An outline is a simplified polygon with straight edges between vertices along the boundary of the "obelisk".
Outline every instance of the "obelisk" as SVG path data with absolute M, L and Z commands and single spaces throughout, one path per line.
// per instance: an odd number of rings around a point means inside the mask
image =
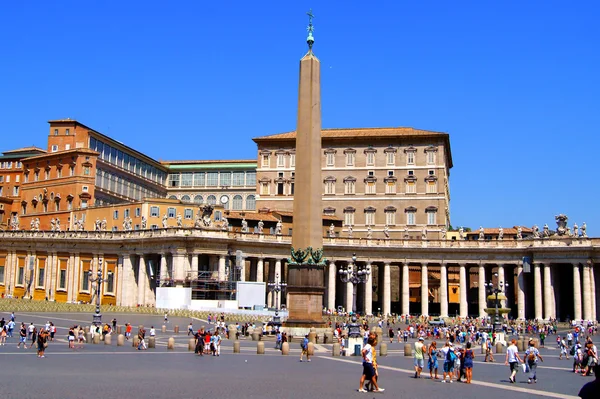
M 309 48 L 307 53 L 300 61 L 300 68 L 296 142 L 295 187 L 293 211 L 292 252 L 288 265 L 288 306 L 289 316 L 285 326 L 301 328 L 324 326 L 322 315 L 323 306 L 325 261 L 323 255 L 321 146 L 321 110 L 320 87 L 320 63 L 312 49 L 314 43 L 312 17 L 310 10 L 307 43 Z

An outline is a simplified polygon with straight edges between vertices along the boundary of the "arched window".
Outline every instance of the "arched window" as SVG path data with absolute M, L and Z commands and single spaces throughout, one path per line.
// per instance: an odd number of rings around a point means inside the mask
M 242 210 L 243 208 L 243 199 L 241 195 L 235 195 L 233 198 L 232 205 L 232 209 L 235 210 Z
M 207 203 L 211 205 L 216 205 L 217 200 L 216 197 L 217 196 L 211 195 L 207 197 Z
M 248 195 L 246 199 L 246 210 L 255 210 L 256 208 L 256 200 L 254 195 Z
M 175 200 L 178 198 L 174 195 L 172 195 L 167 198 L 169 199 Z
M 181 197 L 181 201 L 184 202 L 188 203 L 191 202 L 191 199 L 189 195 L 185 195 Z
M 202 204 L 203 202 L 203 197 L 200 195 L 196 195 L 194 198 L 194 203 L 197 204 Z

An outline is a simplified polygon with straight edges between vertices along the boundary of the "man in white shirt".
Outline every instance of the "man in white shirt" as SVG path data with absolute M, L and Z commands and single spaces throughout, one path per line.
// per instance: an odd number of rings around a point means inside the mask
M 516 344 L 516 339 L 512 339 L 510 347 L 509 345 L 507 349 L 506 356 L 505 365 L 510 365 L 510 369 L 511 373 L 509 380 L 511 383 L 515 383 L 515 376 L 518 370 L 519 363 L 523 362 L 522 361 L 518 354 L 518 350 Z
M 154 337 L 156 336 L 156 332 L 154 326 L 153 327 L 152 325 L 149 333 L 150 337 Z

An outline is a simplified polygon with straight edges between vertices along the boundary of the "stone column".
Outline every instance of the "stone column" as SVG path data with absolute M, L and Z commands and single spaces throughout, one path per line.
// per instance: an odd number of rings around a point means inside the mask
M 590 267 L 590 263 L 584 263 L 583 268 L 583 318 L 587 321 L 592 319 L 591 293 Z
M 498 278 L 498 282 L 503 282 L 503 284 L 506 284 L 505 277 L 505 272 L 504 265 L 500 264 L 497 265 Z M 500 300 L 500 307 L 503 308 L 506 306 L 506 300 Z M 504 295 L 506 295 L 506 289 L 504 289 Z
M 146 286 L 148 282 L 146 267 L 146 262 L 145 258 L 143 254 L 139 254 L 138 280 L 137 293 L 137 304 L 142 305 L 142 306 L 146 304 L 146 300 L 145 296 L 146 292 Z
M 535 308 L 535 319 L 541 320 L 543 318 L 542 313 L 542 293 L 541 270 L 541 266 L 538 262 L 532 266 L 534 266 L 534 286 Z
M 402 292 L 401 297 L 402 295 L 402 315 L 405 316 L 409 315 L 410 311 L 410 300 L 409 277 L 409 266 L 406 262 L 402 264 Z
M 167 263 L 168 261 L 166 253 L 161 254 L 161 255 L 159 270 L 159 279 L 161 282 L 165 280 L 168 276 L 168 265 Z
M 581 290 L 581 286 L 579 266 L 579 262 L 573 262 L 573 273 L 574 295 L 574 320 L 582 320 L 582 311 Z
M 256 281 L 259 282 L 264 282 L 264 258 L 258 258 L 257 263 Z
M 524 292 L 525 285 L 524 280 L 523 267 L 522 263 L 517 265 L 517 278 L 518 276 L 517 283 L 518 284 L 517 291 L 517 300 L 518 320 L 525 320 L 525 290 Z
M 198 262 L 199 264 L 198 254 L 196 253 L 194 253 L 190 256 L 192 256 L 191 261 L 191 267 L 192 277 L 193 279 L 197 279 L 198 277 Z
M 124 257 L 123 255 L 119 255 L 117 263 L 116 274 L 116 302 L 117 306 L 124 306 L 123 296 L 124 274 L 123 269 Z
M 428 287 L 428 267 L 427 263 L 423 263 L 421 267 L 421 314 L 427 316 L 429 312 L 428 309 L 429 294 Z
M 245 280 L 246 282 L 246 258 L 244 257 L 243 256 L 241 260 L 240 277 L 240 281 L 244 282 Z
M 284 273 L 282 273 L 282 264 L 281 259 L 276 259 L 275 264 L 275 275 L 279 275 L 279 281 L 284 283 L 285 279 Z M 281 306 L 282 303 L 281 292 L 275 294 L 275 296 L 276 306 L 282 307 Z
M 70 254 L 67 266 L 67 302 L 74 302 L 74 285 L 75 263 L 75 258 L 73 254 Z
M 544 266 L 543 296 L 544 300 L 544 318 L 547 320 L 552 317 L 552 306 L 553 302 L 551 296 L 551 270 L 550 266 L 547 262 Z
M 448 317 L 448 296 L 447 273 L 447 269 L 446 264 L 442 262 L 440 266 L 440 287 L 439 291 L 440 309 L 440 317 Z
M 466 271 L 466 264 L 462 262 L 459 266 L 459 286 L 460 284 L 459 291 L 460 300 L 459 309 L 460 317 L 465 319 L 468 315 L 468 310 L 467 293 L 469 285 L 467 278 Z
M 368 264 L 367 262 L 367 267 L 371 272 L 368 276 L 367 279 L 366 283 L 364 285 L 365 289 L 364 302 L 364 312 L 367 316 L 368 315 L 372 314 L 372 295 L 373 291 L 372 278 L 372 266 L 370 262 Z
M 590 288 L 591 302 L 592 320 L 595 321 L 597 320 L 596 297 L 596 293 L 595 278 L 594 267 L 593 262 L 590 266 L 590 280 L 591 286 Z
M 336 307 L 335 308 L 336 286 L 336 280 L 337 272 L 335 262 L 330 261 L 328 267 L 328 292 L 327 290 L 328 295 L 327 306 L 330 311 L 335 311 Z
M 176 281 L 176 287 L 183 287 L 183 281 L 185 278 L 185 267 L 184 262 L 187 255 L 183 253 L 173 253 L 173 277 Z
M 123 256 L 123 261 L 122 272 L 119 274 L 122 275 L 122 284 L 121 293 L 122 301 L 121 299 L 122 306 L 134 306 L 135 301 L 133 297 L 134 288 L 133 283 L 133 267 L 131 257 L 128 253 Z
M 383 284 L 383 307 L 382 309 L 383 315 L 387 315 L 391 314 L 391 271 L 390 262 L 384 263 Z
M 350 312 L 353 311 L 353 285 L 349 280 L 346 284 L 346 312 Z M 348 265 L 351 268 L 355 267 L 354 266 L 353 262 L 349 262 Z
M 479 279 L 478 288 L 478 297 L 479 317 L 482 318 L 487 316 L 485 310 L 487 303 L 486 299 L 485 274 L 485 265 L 480 264 L 479 268 L 479 272 L 478 281 Z
M 226 259 L 225 255 L 221 255 L 219 256 L 218 265 L 218 280 L 221 281 L 225 281 L 227 280 L 226 273 Z

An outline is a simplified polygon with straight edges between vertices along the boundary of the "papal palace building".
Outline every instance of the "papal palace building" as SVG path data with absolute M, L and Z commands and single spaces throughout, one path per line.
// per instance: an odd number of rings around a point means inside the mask
M 181 307 L 217 309 L 235 306 L 235 281 L 273 282 L 276 275 L 285 280 L 291 243 L 293 191 L 303 189 L 294 185 L 295 155 L 295 131 L 255 138 L 257 160 L 169 161 L 160 162 L 72 119 L 50 121 L 47 149 L 29 147 L 4 152 L 0 160 L 0 294 L 68 302 L 90 302 L 94 286 L 89 279 L 100 267 L 107 282 L 102 285 L 101 303 L 155 306 L 159 290 L 169 290 L 179 295 Z M 535 235 L 529 227 L 509 227 L 502 236 L 493 228 L 461 235 L 450 231 L 450 171 L 453 165 L 448 134 L 410 128 L 361 128 L 353 129 L 322 129 L 323 230 L 324 252 L 329 265 L 323 307 L 351 309 L 353 286 L 339 280 L 337 271 L 350 263 L 355 252 L 358 263 L 369 265 L 372 272 L 368 282 L 358 286 L 357 310 L 362 313 L 486 316 L 486 283 L 508 283 L 504 305 L 512 318 L 598 319 L 600 239 L 552 230 L 543 235 Z M 275 306 L 276 298 L 268 292 L 264 305 Z M 538 224 L 554 224 L 553 214 Z

